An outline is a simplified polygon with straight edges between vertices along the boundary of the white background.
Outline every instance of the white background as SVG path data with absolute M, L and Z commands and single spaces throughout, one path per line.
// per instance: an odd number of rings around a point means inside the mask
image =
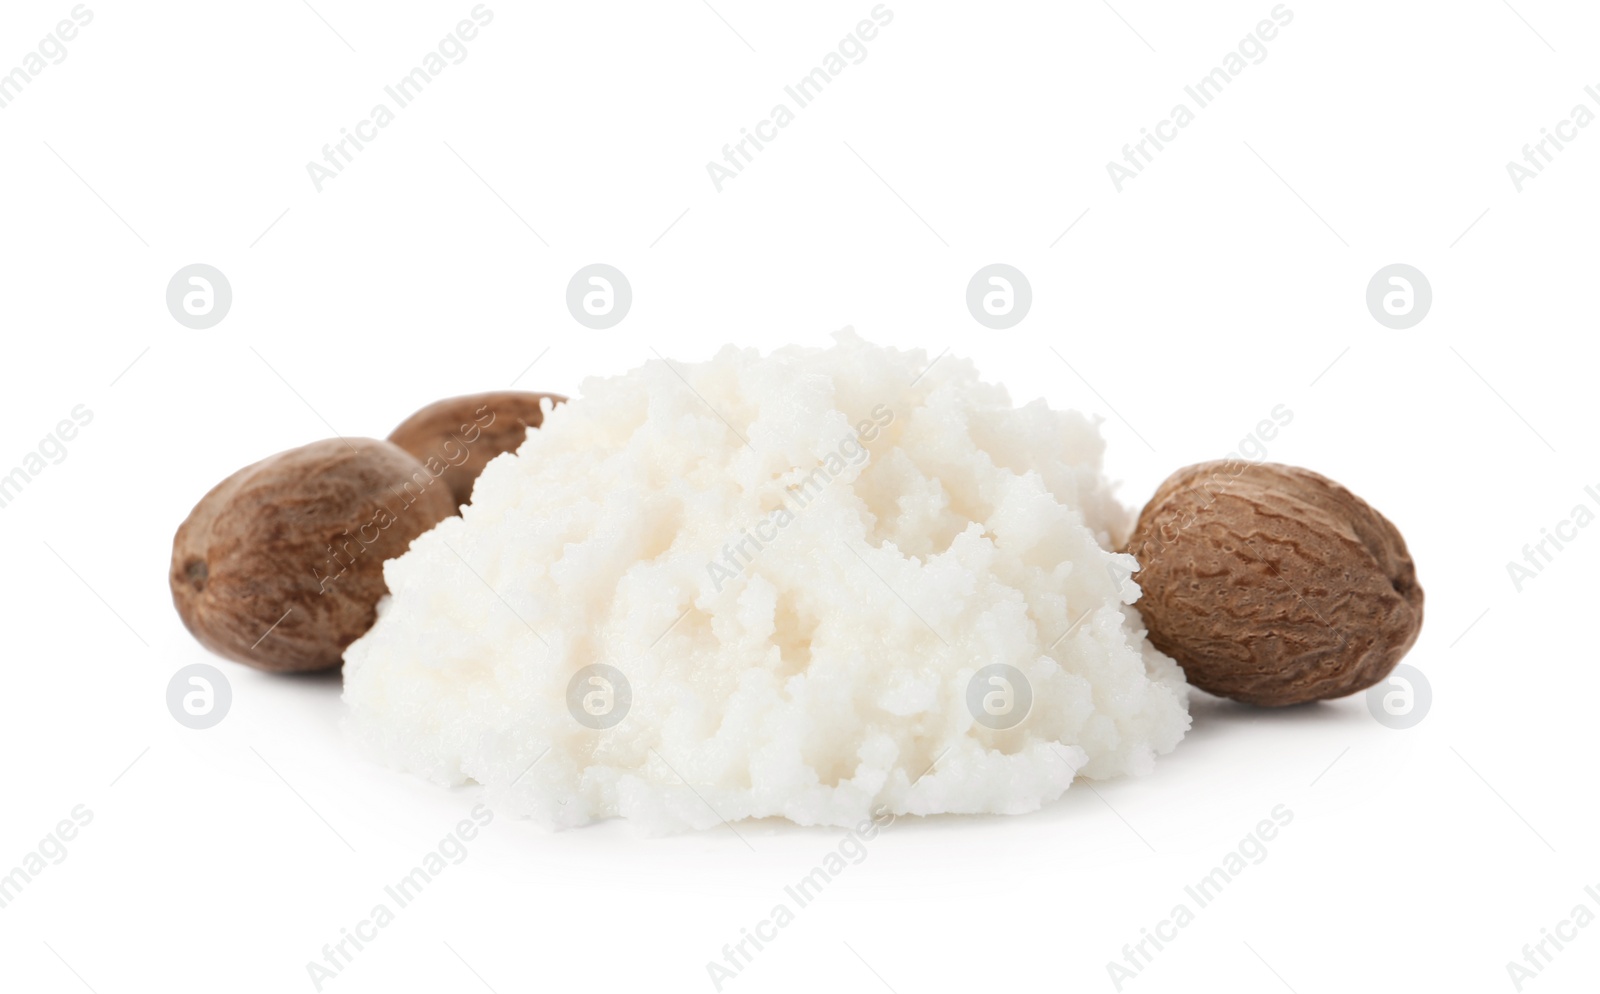
M 312 991 L 305 964 L 356 922 L 476 803 L 476 789 L 445 791 L 362 760 L 341 737 L 338 680 L 271 677 L 209 656 L 181 628 L 165 583 L 172 532 L 205 489 L 248 461 L 331 434 L 379 436 L 428 400 L 509 385 L 563 393 L 661 354 L 701 360 L 722 344 L 820 343 L 845 324 L 878 342 L 967 356 L 1014 395 L 1104 415 L 1108 470 L 1135 507 L 1177 466 L 1228 453 L 1278 403 L 1295 412 L 1269 454 L 1342 480 L 1402 527 L 1427 592 L 1426 626 L 1409 658 L 1433 684 L 1433 710 L 1409 732 L 1377 724 L 1360 697 L 1278 713 L 1196 697 L 1193 733 L 1145 779 L 1096 785 L 1028 817 L 901 820 L 725 990 L 1114 990 L 1106 969 L 1279 803 L 1295 813 L 1271 848 L 1123 989 L 1141 991 L 1514 990 L 1505 966 L 1600 884 L 1594 796 L 1594 576 L 1600 529 L 1588 528 L 1518 593 L 1505 567 L 1600 485 L 1593 440 L 1597 127 L 1588 128 L 1519 194 L 1504 168 L 1600 84 L 1594 7 L 1551 0 L 1291 4 L 1293 23 L 1120 194 L 1105 170 L 1271 11 L 1271 2 L 891 4 L 894 22 L 720 194 L 704 170 L 871 11 L 869 0 L 773 6 L 744 0 L 528 5 L 492 0 L 494 23 L 321 194 L 304 170 L 448 33 L 473 4 L 326 0 L 90 5 L 94 22 L 1 115 L 0 283 L 4 293 L 0 473 L 19 463 L 79 403 L 95 420 L 0 516 L 5 641 L 0 872 L 16 865 L 77 804 L 95 819 L 0 917 L 0 988 L 22 991 Z M 325 990 L 713 990 L 705 969 L 835 845 L 840 833 L 767 823 L 652 841 L 619 823 L 556 834 L 502 817 Z M 982 329 L 963 306 L 967 279 L 991 261 L 1016 265 L 1032 280 L 1034 309 L 1011 331 Z M 177 667 L 210 659 L 229 674 L 234 710 L 209 732 L 179 727 L 163 702 Z M 209 332 L 180 327 L 163 305 L 168 278 L 193 261 L 220 267 L 235 291 L 232 312 Z M 614 330 L 586 331 L 564 309 L 568 277 L 597 260 L 629 275 L 635 305 Z M 1368 278 L 1393 261 L 1420 267 L 1433 286 L 1433 311 L 1409 331 L 1383 328 L 1364 307 Z M 73 4 L 27 0 L 0 8 L 0 72 L 19 63 Z M 1524 990 L 1573 990 L 1600 971 L 1600 927 L 1588 927 Z

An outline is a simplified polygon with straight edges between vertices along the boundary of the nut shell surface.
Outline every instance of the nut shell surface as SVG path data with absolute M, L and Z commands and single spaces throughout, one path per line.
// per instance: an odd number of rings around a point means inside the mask
M 442 480 L 450 491 L 455 508 L 469 502 L 476 479 L 490 460 L 505 452 L 516 451 L 526 439 L 527 430 L 542 425 L 546 406 L 565 402 L 566 398 L 556 394 L 509 391 L 498 391 L 445 399 L 421 408 L 392 431 L 388 439 L 434 470 L 442 467 Z
M 338 668 L 344 649 L 375 622 L 377 601 L 387 593 L 381 566 L 456 509 L 443 479 L 436 479 L 409 453 L 383 440 L 352 438 L 321 441 L 271 456 L 234 473 L 204 496 L 175 534 L 169 579 L 175 605 L 186 627 L 203 645 L 222 656 L 271 672 L 302 672 Z
M 1403 538 L 1391 522 L 1343 486 L 1310 470 L 1279 464 L 1224 460 L 1186 467 L 1165 480 L 1141 513 L 1126 550 L 1141 564 L 1136 580 L 1143 593 L 1136 603 L 1155 646 L 1178 661 L 1192 685 L 1213 694 L 1262 706 L 1282 706 L 1350 695 L 1382 681 L 1415 642 L 1422 624 L 1424 595 Z

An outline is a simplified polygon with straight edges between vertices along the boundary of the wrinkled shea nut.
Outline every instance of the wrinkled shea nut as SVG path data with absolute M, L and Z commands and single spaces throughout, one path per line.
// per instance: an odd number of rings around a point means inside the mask
M 1192 684 L 1210 693 L 1257 705 L 1278 706 L 1346 696 L 1382 681 L 1416 640 L 1423 619 L 1423 593 L 1402 537 L 1387 519 L 1339 484 L 1309 470 L 1278 464 L 1219 460 L 1188 467 L 1168 477 L 1142 511 L 1127 549 L 1141 564 L 1136 579 L 1143 593 L 1136 603 L 1154 645 L 1178 661 Z
M 388 440 L 410 453 L 441 478 L 450 491 L 455 508 L 467 503 L 478 475 L 492 458 L 521 447 L 529 428 L 537 428 L 543 423 L 544 407 L 565 402 L 566 398 L 555 394 L 503 391 L 445 399 L 426 406 L 405 420 L 390 435 Z
M 309 671 L 339 667 L 344 649 L 374 624 L 378 599 L 387 593 L 381 565 L 456 510 L 448 489 L 405 450 L 382 440 L 354 438 L 326 440 L 274 455 L 234 473 L 204 496 L 179 528 L 174 540 L 170 584 L 178 613 L 192 634 L 211 651 L 254 667 L 277 672 Z

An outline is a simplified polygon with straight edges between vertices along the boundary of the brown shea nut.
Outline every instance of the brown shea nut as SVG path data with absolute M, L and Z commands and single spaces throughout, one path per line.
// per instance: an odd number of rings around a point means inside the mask
M 455 510 L 448 490 L 406 451 L 383 440 L 355 438 L 320 441 L 275 455 L 235 472 L 204 496 L 176 532 L 169 580 L 176 608 L 188 630 L 212 652 L 261 669 L 280 673 L 338 668 L 344 649 L 375 623 L 377 601 L 387 593 L 381 566 Z
M 1135 605 L 1145 621 L 1151 642 L 1181 665 L 1190 683 L 1210 693 L 1256 705 L 1279 706 L 1340 697 L 1366 689 L 1386 677 L 1417 638 L 1423 619 L 1423 594 L 1404 541 L 1392 523 L 1344 487 L 1310 470 L 1278 464 L 1225 460 L 1189 466 L 1168 477 L 1141 513 L 1127 549 L 1141 564 L 1136 580 L 1143 593 Z
M 442 480 L 451 493 L 454 509 L 468 502 L 476 479 L 488 462 L 498 455 L 518 449 L 526 439 L 527 429 L 540 427 L 545 414 L 541 403 L 560 404 L 568 399 L 557 394 L 499 391 L 446 399 L 430 404 L 409 417 L 390 433 L 388 440 L 410 453 Z

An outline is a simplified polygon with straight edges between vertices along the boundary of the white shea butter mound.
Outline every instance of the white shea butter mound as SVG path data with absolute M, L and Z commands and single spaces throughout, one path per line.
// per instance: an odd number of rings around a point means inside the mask
M 1078 776 L 1100 779 L 1147 772 L 1188 730 L 1187 687 L 1178 665 L 1148 644 L 1136 610 L 1132 557 L 1109 552 L 1131 523 L 1101 472 L 1103 442 L 1094 421 L 1035 401 L 1020 408 L 965 361 L 877 347 L 846 330 L 829 349 L 788 347 L 769 354 L 729 347 L 704 364 L 652 361 L 620 377 L 587 379 L 578 397 L 554 409 L 520 449 L 490 462 L 461 518 L 448 518 L 384 568 L 390 592 L 371 631 L 346 651 L 344 677 L 351 732 L 384 762 L 443 784 L 482 783 L 496 809 L 563 827 L 621 815 L 655 832 L 701 829 L 746 818 L 782 817 L 804 825 L 855 825 L 879 808 L 898 814 L 1025 813 L 1059 797 Z M 592 677 L 595 663 L 614 668 L 626 682 Z

